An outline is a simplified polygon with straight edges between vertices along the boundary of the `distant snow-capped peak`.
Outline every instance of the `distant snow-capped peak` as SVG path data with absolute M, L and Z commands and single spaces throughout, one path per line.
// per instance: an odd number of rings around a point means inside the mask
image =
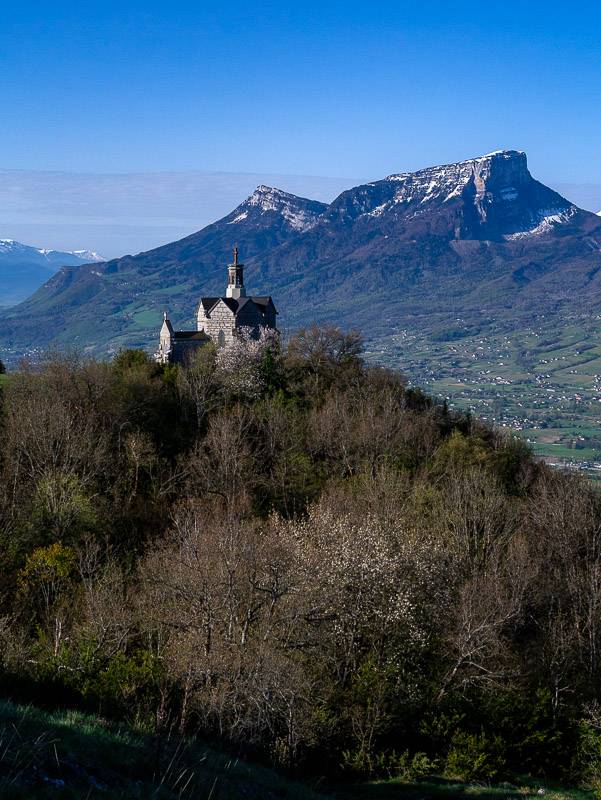
M 96 252 L 87 249 L 75 250 L 67 250 L 63 251 L 51 248 L 39 248 L 22 243 L 10 238 L 0 238 L 0 252 L 7 256 L 12 253 L 24 255 L 28 254 L 32 256 L 37 255 L 41 256 L 45 259 L 55 262 L 66 256 L 74 257 L 83 263 L 102 262 L 106 259 Z
M 94 263 L 104 262 L 106 259 L 101 255 L 97 252 L 85 249 L 80 250 L 66 251 L 80 258 L 88 263 L 96 262 Z
M 74 256 L 87 263 L 95 262 L 103 262 L 105 259 L 99 254 L 93 251 L 84 249 L 80 250 L 73 250 L 61 251 L 53 249 L 40 248 L 36 248 L 37 252 L 44 256 L 59 256 L 66 254 Z

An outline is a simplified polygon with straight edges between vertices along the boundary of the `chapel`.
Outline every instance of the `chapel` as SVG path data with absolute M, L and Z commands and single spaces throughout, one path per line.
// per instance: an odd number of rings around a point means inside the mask
M 159 363 L 184 363 L 195 349 L 212 341 L 219 347 L 225 347 L 232 343 L 237 334 L 243 329 L 253 338 L 258 338 L 264 329 L 276 331 L 276 318 L 277 312 L 271 296 L 247 296 L 244 281 L 244 265 L 238 261 L 238 248 L 234 247 L 233 262 L 227 266 L 228 280 L 225 295 L 218 297 L 201 297 L 196 316 L 197 322 L 196 330 L 188 331 L 175 331 L 166 311 L 159 336 L 159 347 L 154 359 Z

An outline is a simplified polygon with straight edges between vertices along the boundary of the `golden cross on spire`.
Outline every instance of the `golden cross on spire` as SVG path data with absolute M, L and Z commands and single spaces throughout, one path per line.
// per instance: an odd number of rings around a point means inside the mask
M 234 248 L 234 265 L 237 266 L 238 264 L 238 249 L 237 244 Z

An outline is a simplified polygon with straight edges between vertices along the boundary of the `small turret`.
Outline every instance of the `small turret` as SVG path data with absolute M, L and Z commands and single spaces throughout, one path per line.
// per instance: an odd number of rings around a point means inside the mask
M 166 311 L 163 314 L 163 323 L 160 332 L 160 338 L 159 349 L 155 356 L 156 362 L 165 364 L 169 363 L 169 358 L 172 348 L 172 340 L 174 331 Z
M 238 249 L 236 245 L 234 248 L 234 260 L 232 264 L 228 265 L 228 283 L 226 291 L 226 297 L 238 299 L 246 296 L 246 291 L 244 286 L 243 273 L 244 265 L 238 262 Z

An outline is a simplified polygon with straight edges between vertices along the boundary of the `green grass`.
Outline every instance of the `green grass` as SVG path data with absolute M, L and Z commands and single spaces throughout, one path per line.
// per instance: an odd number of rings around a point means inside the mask
M 346 787 L 341 793 L 334 791 L 334 797 L 347 800 L 450 800 L 455 798 L 469 800 L 525 800 L 529 798 L 540 800 L 538 789 L 544 788 L 546 800 L 593 800 L 595 796 L 593 792 L 580 789 L 566 789 L 562 787 L 550 786 L 543 782 L 524 781 L 517 784 L 503 783 L 493 786 L 463 783 L 442 778 L 433 778 L 413 783 L 408 783 L 398 779 L 369 782 Z
M 292 781 L 268 768 L 232 757 L 216 750 L 174 735 L 161 740 L 128 727 L 74 711 L 48 712 L 0 700 L 0 800 L 101 800 L 147 800 L 312 800 L 450 800 L 454 798 L 469 800 L 539 800 L 538 790 L 544 786 L 546 800 L 593 800 L 594 793 L 578 789 L 567 789 L 525 779 L 514 785 L 505 783 L 494 786 L 468 784 L 437 777 L 411 783 L 396 779 L 329 785 L 313 779 L 313 786 L 321 785 L 323 795 L 302 783 Z
M 169 285 L 157 290 L 155 294 L 159 296 L 173 296 L 180 295 L 184 294 L 184 289 L 186 288 L 178 284 L 173 285 Z
M 145 328 L 155 326 L 159 330 L 162 323 L 162 316 L 154 310 L 143 308 L 133 313 L 133 318 L 136 328 L 140 327 Z
M 4 701 L 0 703 L 0 799 L 5 800 L 23 800 L 31 798 L 66 800 L 153 798 L 157 800 L 233 800 L 239 798 L 263 799 L 316 800 L 320 797 L 305 785 L 290 781 L 272 770 L 234 758 L 207 747 L 172 736 L 158 742 L 154 737 L 74 711 L 50 713 Z

